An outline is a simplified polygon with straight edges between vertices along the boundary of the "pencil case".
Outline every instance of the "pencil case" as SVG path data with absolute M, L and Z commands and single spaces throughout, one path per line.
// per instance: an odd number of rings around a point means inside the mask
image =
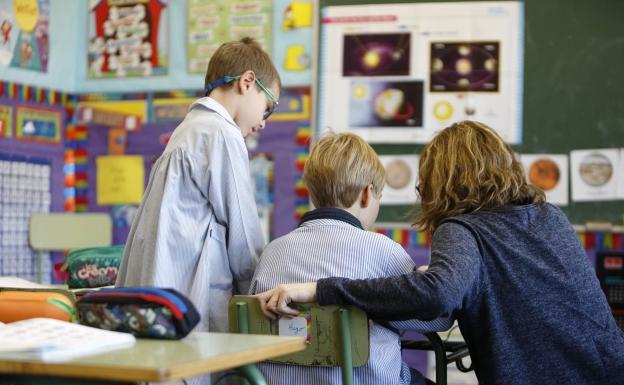
M 33 318 L 37 318 L 41 317 L 73 322 L 77 320 L 76 300 L 74 295 L 70 291 L 59 289 L 33 289 L 11 288 L 0 288 L 0 322 L 8 323 Z
M 119 246 L 101 247 L 85 248 L 72 250 L 66 258 L 63 269 L 69 273 L 65 277 L 67 284 L 70 289 L 83 288 L 93 288 L 114 285 L 123 254 L 124 246 Z
M 173 289 L 150 287 L 133 287 L 129 288 L 120 288 L 102 289 L 86 293 L 78 300 L 77 305 L 80 320 L 82 324 L 103 329 L 130 333 L 138 337 L 165 339 L 179 339 L 184 337 L 199 323 L 200 317 L 193 303 L 182 294 Z

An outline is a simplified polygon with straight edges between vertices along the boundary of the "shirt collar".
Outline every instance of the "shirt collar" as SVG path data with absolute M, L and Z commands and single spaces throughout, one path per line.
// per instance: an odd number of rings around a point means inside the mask
M 192 103 L 188 110 L 190 110 L 197 106 L 197 105 L 201 105 L 215 112 L 221 116 L 227 121 L 236 127 L 240 132 L 240 129 L 224 106 L 214 99 L 209 97 L 204 97 L 199 99 Z
M 363 230 L 361 223 L 357 218 L 350 213 L 342 209 L 336 208 L 319 208 L 314 210 L 307 212 L 303 215 L 298 226 L 300 226 L 308 221 L 320 219 L 329 219 L 341 221 Z

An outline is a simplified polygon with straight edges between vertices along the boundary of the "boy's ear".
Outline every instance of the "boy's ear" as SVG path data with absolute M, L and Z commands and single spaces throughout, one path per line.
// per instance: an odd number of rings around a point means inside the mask
M 373 187 L 371 183 L 362 190 L 362 192 L 360 198 L 360 204 L 361 208 L 366 208 L 370 205 L 372 198 L 373 191 Z
M 244 92 L 250 89 L 252 89 L 255 83 L 255 79 L 256 79 L 255 73 L 251 70 L 246 70 L 241 76 L 239 80 L 239 85 L 241 92 Z

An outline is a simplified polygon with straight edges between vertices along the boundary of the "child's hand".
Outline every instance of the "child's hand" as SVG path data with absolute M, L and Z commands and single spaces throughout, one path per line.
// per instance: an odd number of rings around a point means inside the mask
M 312 302 L 316 301 L 316 282 L 311 283 L 291 284 L 282 284 L 271 290 L 254 295 L 259 299 L 262 311 L 269 318 L 275 320 L 280 315 L 296 316 L 300 313 L 298 311 L 289 307 L 288 304 L 292 302 Z

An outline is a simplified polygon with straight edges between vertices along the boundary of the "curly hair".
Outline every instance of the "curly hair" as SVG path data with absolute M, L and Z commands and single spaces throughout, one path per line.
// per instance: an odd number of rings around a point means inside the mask
M 545 201 L 544 191 L 527 183 L 521 163 L 517 160 L 513 151 L 493 129 L 482 123 L 474 121 L 463 121 L 451 125 L 437 134 L 431 142 L 424 148 L 419 161 L 419 185 L 417 189 L 421 197 L 421 209 L 412 224 L 419 229 L 433 231 L 443 219 L 456 215 L 513 204 L 541 203 Z

